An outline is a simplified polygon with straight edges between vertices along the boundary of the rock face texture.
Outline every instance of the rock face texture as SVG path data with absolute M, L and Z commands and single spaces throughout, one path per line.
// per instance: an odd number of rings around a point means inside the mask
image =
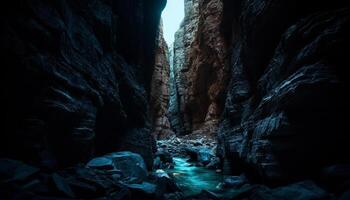
M 306 3 L 299 1 L 261 1 L 253 0 L 249 1 L 227 0 L 224 3 L 224 14 L 223 31 L 228 39 L 232 41 L 231 74 L 223 117 L 218 134 L 220 155 L 225 159 L 226 168 L 238 174 L 242 171 L 247 171 L 264 181 L 276 182 L 296 179 L 307 176 L 312 176 L 325 166 L 337 163 L 349 162 L 349 141 L 345 139 L 346 104 L 349 100 L 344 94 L 349 88 L 344 77 L 345 67 L 349 65 L 349 28 L 350 19 L 348 3 L 341 1 L 334 1 L 330 4 L 313 1 Z
M 169 52 L 168 47 L 163 37 L 163 27 L 161 22 L 160 24 L 159 33 L 157 42 L 155 58 L 155 65 L 152 77 L 151 90 L 151 97 L 150 104 L 152 117 L 152 121 L 153 135 L 157 138 L 165 138 L 170 136 L 174 134 L 171 128 L 170 123 L 168 118 L 169 96 L 169 83 L 170 75 L 169 56 Z
M 94 1 L 96 0 L 80 1 L 55 0 L 50 2 L 40 0 L 32 1 L 8 1 L 9 4 L 1 7 L 1 43 L 0 52 L 2 60 L 1 86 L 1 109 L 5 120 L 1 120 L 2 136 L 0 147 L 1 156 L 19 159 L 51 166 L 63 166 L 85 160 L 92 156 L 123 149 L 138 152 L 143 156 L 149 166 L 152 162 L 152 148 L 155 144 L 150 133 L 150 121 L 148 117 L 148 98 L 154 62 L 155 47 L 161 10 L 165 7 L 166 0 L 154 0 L 150 1 L 136 0 L 125 1 L 113 0 Z
M 223 108 L 224 97 L 225 91 L 229 76 L 228 69 L 228 65 L 225 65 L 227 52 L 226 42 L 221 28 L 223 7 L 222 0 L 214 0 L 210 1 L 198 0 L 185 0 L 185 18 L 175 36 L 173 61 L 174 81 L 171 94 L 171 98 L 176 99 L 170 105 L 171 123 L 176 132 L 180 135 L 196 132 L 206 134 L 211 134 L 215 133 L 219 118 Z

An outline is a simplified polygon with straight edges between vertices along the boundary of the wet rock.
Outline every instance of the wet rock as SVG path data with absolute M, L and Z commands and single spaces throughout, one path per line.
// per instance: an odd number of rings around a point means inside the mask
M 179 187 L 178 187 L 173 178 L 172 178 L 163 170 L 158 170 L 152 174 L 150 178 L 150 181 L 156 185 L 157 185 L 157 196 L 162 196 L 167 193 L 171 193 L 178 192 L 180 191 Z
M 169 178 L 170 179 L 169 175 L 163 170 L 161 169 L 159 169 L 155 171 L 154 175 L 159 178 L 166 177 L 164 178 Z
M 212 157 L 210 161 L 206 166 L 206 168 L 211 169 L 218 169 L 220 167 L 221 163 L 220 158 L 218 157 Z
M 247 180 L 245 176 L 243 175 L 239 176 L 228 176 L 224 178 L 223 187 L 228 188 L 238 188 L 242 186 L 247 183 Z
M 198 155 L 197 157 L 199 158 L 197 158 L 199 162 L 200 162 L 204 165 L 210 164 L 209 163 L 214 156 L 214 155 L 211 149 L 205 148 L 200 148 L 198 151 Z
M 154 165 L 153 163 L 153 165 L 155 169 L 170 169 L 174 167 L 173 157 L 171 153 L 166 150 L 162 149 L 155 153 Z
M 195 162 L 193 161 L 201 163 L 201 165 L 205 165 L 209 164 L 211 160 L 214 156 L 212 150 L 204 147 L 186 147 L 185 150 L 187 154 L 190 158 L 190 161 Z
M 134 177 L 143 180 L 147 177 L 147 168 L 145 163 L 142 157 L 138 154 L 127 151 L 122 151 L 124 152 L 118 152 L 107 154 L 105 157 L 112 160 L 114 164 L 115 168 L 123 172 L 124 175 L 128 177 Z
M 111 170 L 115 169 L 114 163 L 112 159 L 104 157 L 97 157 L 99 158 L 95 158 L 88 162 L 86 166 L 92 168 L 104 170 Z
M 157 157 L 159 157 L 162 162 L 167 163 L 172 163 L 173 161 L 172 155 L 168 152 L 164 150 L 161 150 L 155 153 L 156 158 Z

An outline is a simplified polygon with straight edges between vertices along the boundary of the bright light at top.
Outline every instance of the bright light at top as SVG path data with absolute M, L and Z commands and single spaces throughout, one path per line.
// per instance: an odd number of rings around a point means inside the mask
M 184 0 L 167 0 L 167 4 L 165 8 L 162 13 L 163 25 L 164 36 L 165 40 L 169 46 L 174 42 L 174 36 L 175 32 L 179 29 L 180 24 L 184 17 Z

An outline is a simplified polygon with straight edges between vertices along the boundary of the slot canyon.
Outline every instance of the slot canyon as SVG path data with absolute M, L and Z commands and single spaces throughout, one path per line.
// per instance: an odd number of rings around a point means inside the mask
M 80 199 L 105 200 L 323 200 L 350 200 L 350 143 L 346 131 L 348 116 L 348 83 L 345 76 L 350 54 L 350 2 L 343 0 L 324 1 L 278 0 L 53 0 L 5 0 L 1 7 L 0 30 L 2 71 L 0 77 L 2 119 L 0 146 L 0 199 L 25 200 L 57 200 Z M 183 10 L 173 11 L 184 14 L 171 42 L 167 40 L 167 22 L 163 17 L 169 4 L 176 1 L 183 4 Z

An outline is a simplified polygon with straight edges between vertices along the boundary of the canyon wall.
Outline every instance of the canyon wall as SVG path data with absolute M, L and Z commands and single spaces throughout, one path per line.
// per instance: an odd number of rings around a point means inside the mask
M 14 0 L 16 1 L 7 1 L 8 5 L 1 7 L 0 34 L 1 45 L 0 50 L 3 71 L 0 78 L 1 96 L 1 110 L 5 119 L 1 120 L 2 136 L 0 144 L 1 156 L 24 160 L 28 162 L 49 167 L 66 166 L 85 160 L 94 155 L 99 155 L 109 152 L 128 149 L 141 154 L 150 167 L 152 160 L 152 152 L 154 148 L 154 141 L 151 135 L 148 107 L 148 101 L 154 62 L 156 40 L 161 11 L 165 5 L 166 0 L 153 0 L 149 1 L 137 0 L 69 1 L 65 0 L 41 1 Z
M 169 54 L 169 50 L 163 36 L 163 27 L 161 22 L 160 24 L 155 55 L 155 65 L 152 77 L 151 88 L 151 96 L 150 103 L 152 118 L 152 128 L 153 136 L 158 139 L 163 138 L 167 138 L 173 135 L 168 117 L 169 97 L 169 81 L 170 77 Z
M 349 90 L 347 81 L 345 77 L 345 69 L 349 64 L 349 35 L 350 12 L 347 2 L 338 0 L 330 2 L 286 0 L 282 1 L 270 0 L 258 1 L 224 0 L 224 6 L 223 33 L 232 46 L 230 62 L 231 72 L 224 112 L 218 133 L 219 147 L 219 153 L 225 160 L 225 168 L 236 174 L 246 172 L 267 183 L 275 183 L 302 178 L 316 176 L 324 166 L 349 162 L 349 142 L 346 138 L 347 105 L 349 98 L 344 94 Z
M 223 6 L 222 0 L 214 0 L 210 1 L 200 0 L 185 0 L 185 17 L 180 28 L 175 35 L 173 58 L 173 66 L 174 80 L 172 81 L 172 87 L 170 108 L 171 122 L 172 126 L 178 135 L 193 133 L 212 135 L 215 134 L 220 115 L 222 111 L 225 91 L 229 76 L 229 69 L 226 63 L 227 48 L 223 32 L 221 30 Z

